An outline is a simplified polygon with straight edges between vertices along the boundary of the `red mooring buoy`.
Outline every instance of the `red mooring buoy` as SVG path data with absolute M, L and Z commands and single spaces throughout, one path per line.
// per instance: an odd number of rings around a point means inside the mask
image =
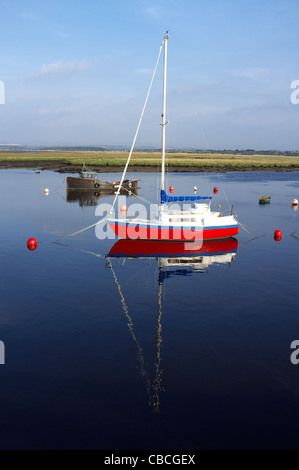
M 29 238 L 27 241 L 27 247 L 30 251 L 34 251 L 37 247 L 37 240 L 34 238 Z
M 274 234 L 274 238 L 276 241 L 280 241 L 282 237 L 282 231 L 280 230 L 275 230 Z
M 173 193 L 174 189 L 173 186 L 170 186 L 169 188 L 169 192 L 172 193 Z
M 214 187 L 214 194 L 217 194 L 218 192 L 218 188 L 216 187 Z

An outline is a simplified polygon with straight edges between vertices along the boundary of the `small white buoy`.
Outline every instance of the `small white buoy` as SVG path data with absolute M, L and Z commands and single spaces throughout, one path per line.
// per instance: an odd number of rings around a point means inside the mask
M 197 187 L 195 185 L 194 187 L 194 191 L 196 194 L 197 190 Z
M 127 210 L 127 207 L 124 205 L 123 204 L 120 208 L 120 211 L 123 215 L 126 214 Z
M 297 199 L 293 199 L 292 202 L 292 204 L 293 206 L 297 206 L 298 204 L 298 200 Z
M 49 189 L 47 188 L 46 187 L 44 191 L 45 195 L 48 195 L 49 193 Z

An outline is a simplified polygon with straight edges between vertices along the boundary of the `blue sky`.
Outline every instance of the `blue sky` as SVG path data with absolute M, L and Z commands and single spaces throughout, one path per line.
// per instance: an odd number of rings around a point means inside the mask
M 290 150 L 299 149 L 299 106 L 291 103 L 291 82 L 299 79 L 299 31 L 298 24 L 299 0 L 84 0 L 0 0 L 0 80 L 5 84 L 5 104 L 0 104 L 0 144 L 12 143 L 32 145 L 131 145 L 162 40 L 166 30 L 170 31 L 168 65 L 167 119 L 167 147 L 182 148 L 244 149 L 248 148 Z M 161 129 L 160 124 L 162 81 L 162 65 L 161 61 L 136 145 L 160 147 L 161 143 Z

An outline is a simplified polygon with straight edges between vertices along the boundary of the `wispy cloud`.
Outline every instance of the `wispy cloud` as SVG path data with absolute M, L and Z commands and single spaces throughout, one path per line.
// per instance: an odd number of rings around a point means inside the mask
M 24 12 L 20 14 L 20 17 L 26 20 L 31 21 L 39 21 L 40 23 L 47 24 L 47 27 L 50 32 L 55 35 L 63 38 L 67 38 L 71 36 L 71 34 L 65 32 L 60 30 L 58 25 L 58 28 L 55 23 L 50 22 L 44 17 L 39 16 L 34 13 L 30 12 Z
M 146 9 L 146 13 L 150 16 L 156 19 L 159 19 L 160 17 L 160 13 L 157 7 L 151 6 Z
M 42 65 L 39 72 L 31 74 L 29 78 L 36 78 L 43 77 L 49 75 L 55 75 L 61 76 L 76 72 L 80 72 L 92 68 L 93 64 L 84 59 L 78 59 L 80 60 L 75 60 L 64 62 L 60 60 L 56 62 Z
M 38 16 L 36 14 L 29 12 L 25 12 L 20 15 L 22 18 L 35 21 L 38 20 Z
M 257 80 L 263 77 L 268 74 L 269 70 L 265 68 L 259 67 L 243 67 L 245 68 L 236 69 L 230 72 L 230 75 L 237 77 L 247 78 L 253 80 Z
M 140 69 L 136 69 L 134 73 L 147 75 L 153 72 L 153 70 L 149 68 L 142 68 Z
M 54 32 L 53 30 L 53 34 L 62 38 L 67 38 L 71 37 L 71 34 L 66 33 L 62 31 L 55 30 Z
M 73 106 L 53 107 L 45 107 L 38 110 L 37 113 L 41 115 L 58 115 L 60 116 L 66 114 L 77 112 L 79 112 L 80 108 L 78 106 L 74 106 L 73 104 Z

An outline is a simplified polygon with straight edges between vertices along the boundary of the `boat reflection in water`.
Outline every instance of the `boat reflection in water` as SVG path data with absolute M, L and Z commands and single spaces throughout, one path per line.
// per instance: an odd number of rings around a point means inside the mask
M 73 190 L 66 189 L 66 201 L 69 203 L 79 203 L 79 207 L 97 206 L 99 199 L 116 194 L 116 190 L 106 190 L 102 191 L 98 190 Z M 120 194 L 128 197 L 132 196 L 137 195 L 138 191 L 138 187 L 134 189 L 128 190 L 125 189 L 120 191 Z
M 160 414 L 160 393 L 164 390 L 162 384 L 161 351 L 162 345 L 162 292 L 163 282 L 173 276 L 178 275 L 187 275 L 196 272 L 207 272 L 210 265 L 214 264 L 219 265 L 230 263 L 234 260 L 238 247 L 238 241 L 234 238 L 229 238 L 216 241 L 206 241 L 202 243 L 193 242 L 193 243 L 138 240 L 120 239 L 114 244 L 106 258 L 108 261 L 107 265 L 111 270 L 120 296 L 122 308 L 125 314 L 128 326 L 131 336 L 137 347 L 137 357 L 139 365 L 138 367 L 140 375 L 145 383 L 149 404 L 152 408 L 155 414 Z M 121 286 L 112 263 L 114 258 L 125 259 L 134 259 L 138 258 L 149 259 L 157 259 L 159 268 L 158 285 L 158 307 L 156 345 L 156 357 L 154 367 L 154 379 L 150 379 L 150 375 L 147 371 L 143 350 L 137 338 L 132 318 L 130 315 Z
M 160 268 L 174 271 L 178 270 L 178 274 L 182 274 L 182 269 L 202 272 L 206 272 L 211 264 L 224 264 L 229 263 L 234 260 L 238 246 L 238 241 L 234 238 L 210 241 L 183 243 L 185 242 L 173 242 L 140 240 L 128 240 L 122 239 L 118 240 L 110 250 L 109 257 L 140 258 L 157 258 Z

